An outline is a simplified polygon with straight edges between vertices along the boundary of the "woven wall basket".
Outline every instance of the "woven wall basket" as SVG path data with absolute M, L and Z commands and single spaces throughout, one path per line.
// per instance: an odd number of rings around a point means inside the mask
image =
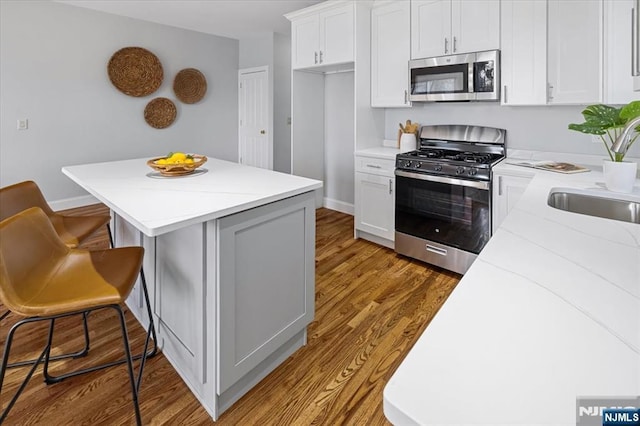
M 198 70 L 193 68 L 189 68 L 179 71 L 174 80 L 173 87 L 174 92 L 177 98 L 184 103 L 191 104 L 198 102 L 204 97 L 207 89 L 207 84 L 206 79 L 202 73 Z
M 138 97 L 146 96 L 156 91 L 160 86 L 163 80 L 163 68 L 158 58 L 152 53 L 144 48 L 136 47 L 125 47 L 113 54 L 108 64 L 108 72 L 110 80 L 117 89 L 126 94 L 131 96 Z
M 175 104 L 170 99 L 159 97 L 151 100 L 145 107 L 144 114 L 145 121 L 151 126 L 157 129 L 163 129 L 171 125 L 175 120 L 177 112 Z

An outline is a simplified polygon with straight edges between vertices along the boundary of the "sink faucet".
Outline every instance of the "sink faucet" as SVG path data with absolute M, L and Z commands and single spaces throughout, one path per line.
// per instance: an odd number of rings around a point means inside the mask
M 627 123 L 621 133 L 616 139 L 612 145 L 611 150 L 617 158 L 620 155 L 624 156 L 624 155 L 634 139 L 631 139 L 631 133 L 635 128 L 636 126 L 640 125 L 640 116 L 633 119 Z

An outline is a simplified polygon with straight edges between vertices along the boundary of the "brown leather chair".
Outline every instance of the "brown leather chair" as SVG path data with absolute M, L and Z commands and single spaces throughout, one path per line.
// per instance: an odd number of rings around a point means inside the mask
M 114 247 L 109 223 L 111 219 L 109 215 L 69 216 L 58 214 L 50 208 L 37 184 L 31 180 L 0 188 L 0 221 L 12 216 L 31 207 L 38 207 L 42 209 L 53 225 L 57 233 L 68 247 L 76 247 L 101 227 L 106 226 L 109 236 L 110 246 Z M 89 352 L 89 335 L 86 323 L 86 314 L 83 314 L 83 322 L 85 329 L 85 347 L 77 352 L 55 356 L 50 359 L 55 360 L 84 356 Z M 35 360 L 15 362 L 8 367 L 15 367 L 30 364 Z M 5 311 L 0 317 L 0 322 L 9 315 L 9 311 Z
M 57 382 L 67 378 L 126 362 L 130 380 L 137 424 L 142 424 L 138 401 L 138 393 L 151 336 L 156 341 L 152 313 L 143 272 L 141 267 L 144 251 L 143 247 L 127 247 L 93 251 L 69 248 L 60 238 L 47 216 L 40 208 L 33 207 L 0 222 L 0 302 L 16 315 L 23 318 L 14 325 L 7 334 L 0 372 L 0 388 L 1 392 L 14 334 L 23 325 L 39 321 L 50 322 L 47 342 L 41 354 L 31 367 L 23 383 L 0 415 L 0 424 L 3 422 L 41 361 L 43 361 L 43 375 L 47 384 Z M 48 372 L 55 320 L 59 318 L 105 308 L 115 309 L 119 315 L 126 359 L 54 377 Z M 135 378 L 124 313 L 121 306 L 129 295 L 137 279 L 139 273 L 150 322 L 137 378 Z
M 70 247 L 76 247 L 101 227 L 106 226 L 109 234 L 109 238 L 112 248 L 113 246 L 112 235 L 109 227 L 110 215 L 74 216 L 68 216 L 57 213 L 50 208 L 43 195 L 36 183 L 32 181 L 25 181 L 2 188 L 0 188 L 0 221 L 12 216 L 31 207 L 40 207 L 50 220 L 61 239 Z

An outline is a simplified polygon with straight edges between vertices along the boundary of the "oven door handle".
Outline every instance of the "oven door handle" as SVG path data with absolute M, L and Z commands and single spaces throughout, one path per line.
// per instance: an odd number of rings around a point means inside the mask
M 418 173 L 414 173 L 401 170 L 395 170 L 395 175 L 398 176 L 416 179 L 460 186 L 472 187 L 478 189 L 485 190 L 489 190 L 490 186 L 489 182 L 483 181 L 472 181 L 460 179 L 444 176 L 440 176 Z

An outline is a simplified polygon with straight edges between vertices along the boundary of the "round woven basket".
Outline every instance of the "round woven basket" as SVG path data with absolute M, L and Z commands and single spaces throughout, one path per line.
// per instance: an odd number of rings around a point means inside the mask
M 151 100 L 145 107 L 144 114 L 145 121 L 151 126 L 157 129 L 163 129 L 171 125 L 175 120 L 177 112 L 175 104 L 170 99 L 159 97 Z
M 136 47 L 125 47 L 113 54 L 108 64 L 108 71 L 109 77 L 112 83 L 117 89 L 126 94 L 131 96 L 138 97 L 146 96 L 156 91 L 160 86 L 163 80 L 163 68 L 158 58 L 152 53 L 144 48 Z
M 163 165 L 155 163 L 159 160 L 166 157 L 159 157 L 148 160 L 146 165 L 166 176 L 179 176 L 192 173 L 199 167 L 203 165 L 207 160 L 207 156 L 192 154 L 195 163 L 191 163 L 165 164 Z
M 191 104 L 198 102 L 204 97 L 207 89 L 207 84 L 206 79 L 202 73 L 198 70 L 193 68 L 187 68 L 179 71 L 174 80 L 173 87 L 174 92 L 177 98 L 184 103 Z

